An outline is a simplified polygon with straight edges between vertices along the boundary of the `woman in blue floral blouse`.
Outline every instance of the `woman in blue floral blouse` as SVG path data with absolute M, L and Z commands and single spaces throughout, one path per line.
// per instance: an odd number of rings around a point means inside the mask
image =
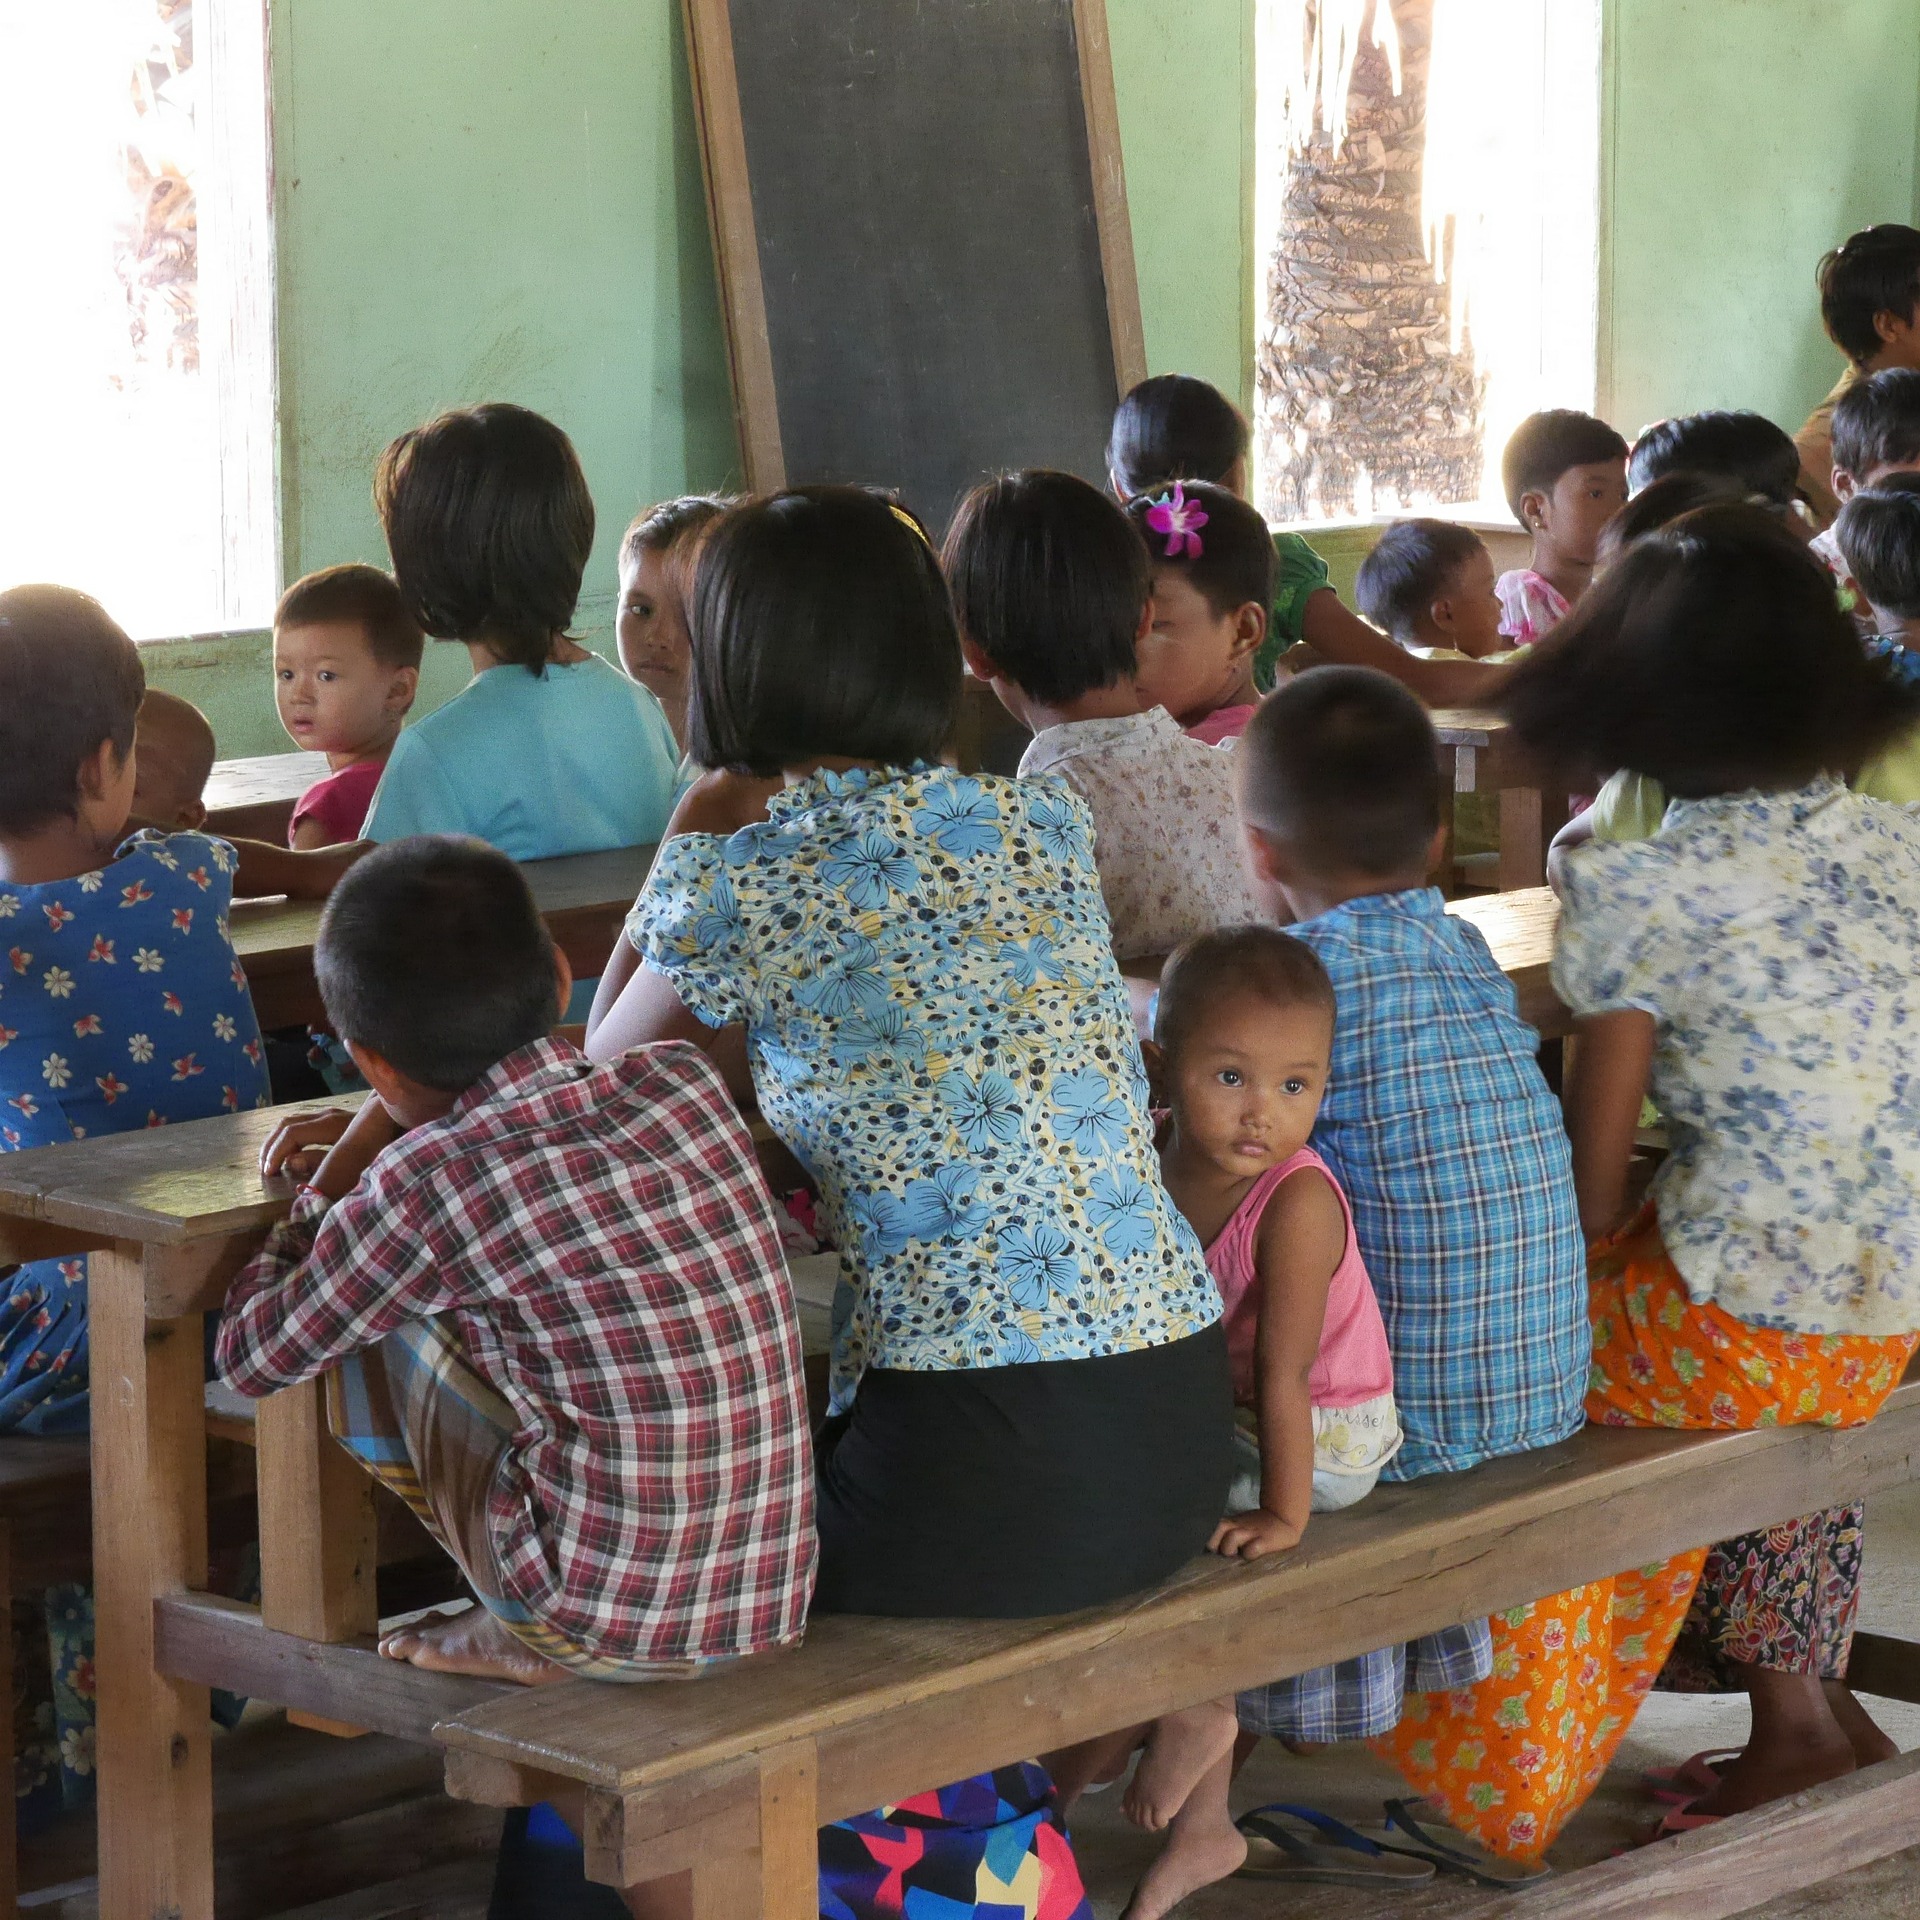
M 786 778 L 763 822 L 719 838 L 686 808 L 628 922 L 628 944 L 603 982 L 587 1044 L 599 1058 L 644 1041 L 742 1032 L 762 1114 L 815 1178 L 843 1264 L 820 1473 L 821 1607 L 874 1614 L 1023 1617 L 1094 1604 L 1152 1584 L 1205 1546 L 1228 1484 L 1230 1400 L 1217 1298 L 1196 1241 L 1159 1186 L 1142 1065 L 1099 891 L 1086 808 L 1065 786 L 962 775 L 933 762 L 952 725 L 960 689 L 960 651 L 938 566 L 913 523 L 883 500 L 848 488 L 785 493 L 735 510 L 711 534 L 696 586 L 690 749 L 700 764 Z

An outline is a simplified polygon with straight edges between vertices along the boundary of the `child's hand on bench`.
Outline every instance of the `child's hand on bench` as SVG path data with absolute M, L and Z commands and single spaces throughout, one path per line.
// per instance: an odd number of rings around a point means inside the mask
M 1288 1550 L 1298 1545 L 1305 1529 L 1265 1509 L 1255 1509 L 1229 1516 L 1220 1522 L 1209 1543 L 1210 1550 L 1226 1557 L 1238 1557 L 1251 1561 L 1272 1553 Z
M 374 1157 L 401 1132 L 379 1098 L 369 1098 L 356 1114 L 333 1108 L 303 1115 L 278 1125 L 262 1148 L 260 1163 L 263 1176 L 283 1174 L 313 1187 L 329 1199 L 339 1199 L 352 1190 Z

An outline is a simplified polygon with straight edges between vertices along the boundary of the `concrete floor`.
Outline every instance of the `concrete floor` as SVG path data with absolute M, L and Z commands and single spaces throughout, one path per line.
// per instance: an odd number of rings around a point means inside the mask
M 1653 1695 L 1644 1707 L 1601 1791 L 1571 1824 L 1551 1855 L 1554 1865 L 1569 1869 L 1599 1859 L 1646 1832 L 1659 1814 L 1637 1785 L 1644 1769 L 1678 1763 L 1697 1750 L 1741 1745 L 1748 1721 L 1743 1697 Z M 1193 1897 L 1177 1910 L 1181 1920 L 1436 1920 L 1459 1900 L 1462 1883 L 1443 1878 L 1421 1893 L 1378 1893 L 1228 1880 Z M 1265 1741 L 1237 1784 L 1236 1809 L 1278 1800 L 1309 1804 L 1357 1824 L 1378 1820 L 1381 1801 L 1403 1790 L 1396 1774 L 1358 1746 L 1341 1747 L 1305 1760 Z M 1874 1503 L 1868 1521 L 1862 1626 L 1920 1639 L 1920 1483 Z M 1920 1852 L 1920 1847 L 1751 1911 L 1773 1920 L 1920 1920 Z M 1157 1838 L 1133 1831 L 1120 1815 L 1117 1792 L 1086 1800 L 1074 1822 L 1074 1845 L 1100 1920 L 1116 1920 L 1139 1873 L 1158 1847 Z M 1869 1698 L 1868 1707 L 1905 1752 L 1920 1747 L 1920 1706 Z

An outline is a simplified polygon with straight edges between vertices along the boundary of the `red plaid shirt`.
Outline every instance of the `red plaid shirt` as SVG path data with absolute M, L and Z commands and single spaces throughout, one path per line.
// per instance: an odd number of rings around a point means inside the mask
M 596 1066 L 563 1042 L 543 1041 L 511 1055 L 465 1094 L 445 1119 L 417 1128 L 382 1151 L 353 1192 L 332 1206 L 309 1188 L 231 1288 L 217 1351 L 221 1375 L 251 1396 L 314 1377 L 407 1322 L 447 1314 L 471 1363 L 513 1407 L 519 1424 L 490 1500 L 493 1535 L 507 1594 L 592 1655 L 644 1662 L 744 1654 L 800 1639 L 814 1574 L 812 1467 L 798 1331 L 777 1228 L 750 1141 L 715 1069 L 696 1048 L 669 1043 Z

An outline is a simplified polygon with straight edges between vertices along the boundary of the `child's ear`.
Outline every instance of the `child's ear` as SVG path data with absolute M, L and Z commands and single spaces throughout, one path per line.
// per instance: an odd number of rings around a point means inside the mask
M 990 684 L 1002 677 L 995 664 L 971 638 L 962 633 L 960 640 L 964 666 L 970 676 L 984 683 Z
M 1848 470 L 1836 466 L 1831 470 L 1830 481 L 1831 490 L 1836 499 L 1843 503 L 1851 499 L 1856 491 L 1858 484 L 1854 475 Z
M 1445 855 L 1448 837 L 1447 827 L 1444 822 L 1436 830 L 1429 844 L 1429 849 L 1425 864 L 1427 873 L 1431 875 L 1437 872 Z
M 556 945 L 554 952 L 554 965 L 558 1011 L 556 1015 L 556 1024 L 564 1021 L 573 994 L 574 976 L 566 954 Z
M 178 810 L 175 823 L 177 830 L 197 832 L 206 825 L 208 810 L 203 800 L 197 799 L 184 805 Z
M 1151 634 L 1155 617 L 1155 603 L 1150 591 L 1141 611 L 1134 638 L 1137 649 Z
M 1443 632 L 1451 633 L 1455 625 L 1455 616 L 1451 598 L 1442 596 L 1429 603 L 1428 616 L 1432 626 Z
M 1292 876 L 1291 864 L 1271 837 L 1259 828 L 1243 823 L 1242 833 L 1247 859 L 1256 880 L 1270 886 L 1284 886 Z
M 1530 533 L 1538 531 L 1547 517 L 1551 502 L 1550 492 L 1534 488 L 1522 494 L 1519 504 L 1519 517 L 1521 525 Z
M 391 1112 L 398 1113 L 396 1102 L 404 1106 L 413 1083 L 375 1050 L 348 1040 L 343 1042 L 356 1068 L 373 1092 Z
M 1235 630 L 1231 658 L 1235 664 L 1254 658 L 1259 652 L 1267 636 L 1269 609 L 1257 601 L 1241 604 L 1235 613 Z
M 393 670 L 384 702 L 385 710 L 403 714 L 411 708 L 417 696 L 420 670 L 411 666 Z

